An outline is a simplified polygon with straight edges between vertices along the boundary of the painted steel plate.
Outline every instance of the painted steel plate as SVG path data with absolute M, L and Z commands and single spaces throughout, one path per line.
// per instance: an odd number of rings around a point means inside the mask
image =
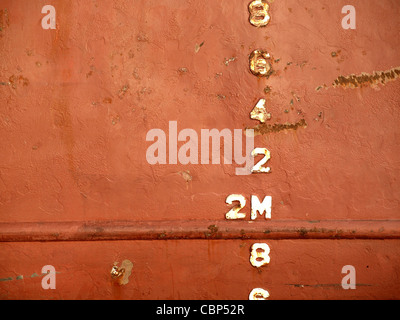
M 393 0 L 353 2 L 321 0 L 316 1 L 166 0 L 42 1 L 2 0 L 0 8 L 0 299 L 248 299 L 253 289 L 266 289 L 271 299 L 400 299 L 400 272 L 399 246 L 400 232 L 400 55 L 400 2 Z M 55 289 L 42 284 L 50 274 L 56 278 Z M 346 277 L 355 288 L 345 286 Z M 253 244 L 265 244 L 256 250 Z

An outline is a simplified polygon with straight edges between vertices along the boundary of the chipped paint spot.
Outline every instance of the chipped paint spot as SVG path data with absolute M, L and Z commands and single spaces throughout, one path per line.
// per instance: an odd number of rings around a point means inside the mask
M 182 75 L 188 72 L 188 69 L 184 67 L 182 67 L 178 69 L 178 73 L 181 75 Z
M 179 171 L 178 174 L 182 176 L 183 179 L 187 182 L 188 182 L 192 180 L 192 177 L 189 170 L 185 170 L 187 171 Z
M 306 128 L 307 126 L 305 119 L 301 119 L 301 120 L 295 123 L 276 124 L 272 125 L 268 124 L 260 124 L 252 128 L 250 128 L 254 130 L 254 134 L 257 135 L 262 135 L 272 133 L 276 133 L 285 130 L 296 130 L 299 128 Z
M 396 67 L 386 71 L 376 71 L 371 74 L 366 73 L 362 73 L 357 75 L 353 74 L 346 76 L 340 76 L 332 82 L 332 87 L 342 87 L 346 89 L 348 88 L 352 89 L 370 86 L 371 87 L 377 87 L 379 84 L 384 85 L 389 82 L 399 79 L 400 75 L 400 67 Z M 324 84 L 316 88 L 316 92 L 323 88 L 327 89 L 328 87 Z
M 121 99 L 122 99 L 128 90 L 129 88 L 129 84 L 125 84 L 120 90 L 118 93 L 118 97 Z
M 224 63 L 227 67 L 231 61 L 232 62 L 236 60 L 237 58 L 238 57 L 234 57 L 230 58 L 225 58 Z
M 314 90 L 319 91 L 324 88 L 327 89 L 328 88 L 325 84 L 320 86 L 319 86 Z
M 198 53 L 200 49 L 204 44 L 204 40 L 202 43 L 198 44 L 195 45 L 195 53 Z
M 260 99 L 250 114 L 251 119 L 258 120 L 262 123 L 265 123 L 265 121 L 271 119 L 271 114 L 267 112 L 265 107 L 266 101 L 265 99 Z
M 118 262 L 115 262 L 110 272 L 112 278 L 116 281 L 121 285 L 125 285 L 129 282 L 129 278 L 131 274 L 133 266 L 133 263 L 129 260 L 125 259 L 127 260 L 123 260 L 120 267 L 117 266 Z
M 9 278 L 0 278 L 0 281 L 10 281 L 14 279 L 11 277 L 7 277 Z

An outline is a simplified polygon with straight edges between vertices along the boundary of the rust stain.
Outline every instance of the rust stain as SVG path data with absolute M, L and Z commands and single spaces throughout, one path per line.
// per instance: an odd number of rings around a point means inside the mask
M 264 89 L 264 93 L 267 94 L 271 92 L 271 87 L 270 86 L 266 86 Z
M 118 96 L 121 100 L 122 99 L 128 90 L 129 88 L 129 84 L 125 84 L 120 90 L 118 94 Z
M 105 103 L 111 104 L 112 102 L 112 98 L 108 97 L 105 97 L 103 100 L 104 104 Z
M 296 130 L 301 127 L 302 128 L 306 128 L 307 126 L 305 119 L 301 119 L 301 120 L 295 123 L 276 124 L 270 125 L 272 124 L 265 124 L 267 123 L 260 124 L 252 128 L 250 128 L 254 130 L 254 134 L 257 135 L 262 135 L 272 133 L 276 133 L 285 130 Z
M 13 75 L 9 77 L 9 81 L 8 84 L 10 84 L 14 90 L 15 88 L 16 90 L 17 84 L 21 84 L 23 86 L 28 86 L 29 84 L 29 80 L 23 76 L 21 75 L 17 76 Z
M 336 79 L 334 81 L 332 85 L 335 87 L 341 86 L 345 88 L 354 88 L 366 86 L 375 86 L 379 84 L 385 85 L 388 82 L 393 81 L 399 78 L 400 72 L 400 67 L 396 67 L 386 71 L 377 71 L 372 74 L 364 73 L 357 75 L 352 74 L 348 76 L 340 76 Z
M 284 285 L 293 286 L 299 288 L 309 287 L 316 288 L 333 287 L 338 288 L 342 288 L 342 284 L 317 284 L 313 285 L 309 284 L 286 284 Z M 372 286 L 372 284 L 367 284 L 359 283 L 361 284 L 356 284 L 356 286 Z
M 217 227 L 214 223 L 213 225 L 210 225 L 206 228 L 210 231 L 205 232 L 204 234 L 206 238 L 211 238 L 209 237 L 215 238 L 217 236 L 218 230 L 218 225 Z
M 9 22 L 8 9 L 6 8 L 1 10 L 0 11 L 0 37 L 2 37 L 4 32 L 3 32 L 5 28 L 9 27 Z
M 333 88 L 340 87 L 353 89 L 357 88 L 368 87 L 366 86 L 375 87 L 379 85 L 379 84 L 384 85 L 389 82 L 399 79 L 400 75 L 400 67 L 396 67 L 385 71 L 376 71 L 371 74 L 367 73 L 362 73 L 357 75 L 353 74 L 346 76 L 340 76 L 333 81 L 332 86 Z M 328 89 L 329 87 L 325 84 L 318 86 L 315 90 L 319 91 L 323 88 Z

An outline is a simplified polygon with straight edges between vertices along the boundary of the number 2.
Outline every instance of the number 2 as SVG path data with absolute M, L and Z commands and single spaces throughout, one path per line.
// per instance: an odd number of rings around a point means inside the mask
M 252 156 L 255 157 L 258 155 L 264 155 L 264 157 L 256 164 L 252 167 L 251 172 L 254 173 L 266 173 L 270 172 L 270 167 L 263 167 L 263 166 L 270 158 L 270 151 L 265 148 L 255 148 L 251 153 Z
M 226 219 L 230 220 L 243 219 L 245 218 L 246 214 L 238 212 L 246 205 L 246 200 L 244 196 L 236 194 L 231 194 L 226 198 L 226 202 L 227 204 L 231 204 L 235 201 L 239 201 L 239 205 L 238 205 L 234 207 L 227 213 L 226 214 Z

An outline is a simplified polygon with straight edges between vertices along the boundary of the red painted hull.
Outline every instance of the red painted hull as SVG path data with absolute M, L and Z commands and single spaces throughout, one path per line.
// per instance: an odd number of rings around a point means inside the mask
M 346 30 L 341 27 L 343 1 L 308 1 L 282 0 L 269 3 L 271 19 L 266 27 L 256 28 L 249 23 L 248 1 L 156 1 L 150 0 L 85 2 L 53 0 L 51 4 L 56 8 L 56 29 L 44 30 L 41 25 L 43 4 L 36 1 L 6 0 L 0 4 L 0 238 L 0 299 L 248 299 L 251 289 L 260 287 L 269 291 L 271 299 L 400 299 L 400 125 L 400 82 L 397 78 L 399 59 L 400 4 L 397 0 L 367 1 L 356 5 L 357 29 Z M 178 133 L 187 127 L 200 134 L 202 129 L 235 129 L 256 128 L 255 147 L 267 148 L 271 154 L 269 174 L 235 175 L 236 164 L 149 164 L 145 154 L 153 142 L 145 140 L 151 129 L 162 129 L 169 138 L 169 121 L 177 121 Z M 270 52 L 272 72 L 268 77 L 256 77 L 249 70 L 249 56 L 256 48 Z M 272 219 L 250 220 L 250 197 L 272 196 Z M 247 215 L 243 221 L 227 221 L 224 215 L 232 208 L 224 202 L 229 194 L 242 194 L 248 203 L 241 211 Z M 249 261 L 251 244 L 256 242 L 269 244 L 271 261 L 266 267 L 254 268 Z M 128 284 L 121 285 L 109 276 L 113 264 L 126 259 L 134 263 Z M 343 290 L 341 269 L 347 264 L 356 268 L 356 290 Z M 249 114 L 262 97 L 272 118 L 264 124 L 250 118 Z M 56 289 L 43 289 L 41 270 L 47 264 L 56 268 Z

